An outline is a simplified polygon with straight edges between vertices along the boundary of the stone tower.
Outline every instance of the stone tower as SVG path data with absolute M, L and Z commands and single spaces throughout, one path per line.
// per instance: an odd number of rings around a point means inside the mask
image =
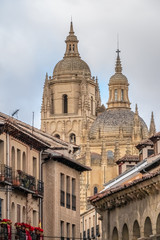
M 65 141 L 75 143 L 79 145 L 86 141 L 86 137 L 91 124 L 95 119 L 99 108 L 101 104 L 98 82 L 97 78 L 91 76 L 91 72 L 89 67 L 86 62 L 82 60 L 78 51 L 78 41 L 76 35 L 74 34 L 72 21 L 71 21 L 69 34 L 67 37 L 65 42 L 66 44 L 66 50 L 63 59 L 57 63 L 53 71 L 53 76 L 48 77 L 48 73 L 46 76 L 44 87 L 41 111 L 41 129 L 44 131 Z
M 77 156 L 77 161 L 91 167 L 92 171 L 81 174 L 80 196 L 81 204 L 81 213 L 88 209 L 87 198 L 103 189 L 103 184 L 117 176 L 118 174 L 116 162 L 118 159 L 126 154 L 136 154 L 136 150 L 135 145 L 148 137 L 148 129 L 144 121 L 139 115 L 137 104 L 134 112 L 131 110 L 128 91 L 129 83 L 127 77 L 123 75 L 119 48 L 117 52 L 115 71 L 114 75 L 109 79 L 109 96 L 107 110 L 101 103 L 98 81 L 97 78 L 91 77 L 91 72 L 89 66 L 80 57 L 78 50 L 78 41 L 73 30 L 73 25 L 71 21 L 69 34 L 66 39 L 66 50 L 63 59 L 57 63 L 53 71 L 53 76 L 48 77 L 48 74 L 46 74 L 41 112 L 41 129 L 46 132 L 65 141 L 75 143 L 81 146 L 80 156 Z M 151 130 L 152 133 L 154 129 L 153 119 Z

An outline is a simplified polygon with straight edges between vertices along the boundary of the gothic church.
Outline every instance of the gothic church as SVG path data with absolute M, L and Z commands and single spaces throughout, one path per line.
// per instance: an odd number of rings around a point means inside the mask
M 89 66 L 82 60 L 78 51 L 78 39 L 74 33 L 72 21 L 69 34 L 65 40 L 66 46 L 66 50 L 63 59 L 58 62 L 54 68 L 52 77 L 46 74 L 44 87 L 41 111 L 41 130 L 65 141 L 80 145 L 80 155 L 76 157 L 78 161 L 90 167 L 92 171 L 81 174 L 81 187 L 80 191 L 81 201 L 81 212 L 85 211 L 89 207 L 87 204 L 87 197 L 91 196 L 102 189 L 104 183 L 110 180 L 118 175 L 116 160 L 125 155 L 134 155 L 138 154 L 135 145 L 155 132 L 155 125 L 153 115 L 152 115 L 150 128 L 149 132 L 146 124 L 139 115 L 137 106 L 136 105 L 135 112 L 131 111 L 128 93 L 128 88 L 129 84 L 127 78 L 122 73 L 122 68 L 120 58 L 120 52 L 118 48 L 115 70 L 115 74 L 109 80 L 109 97 L 106 109 L 101 103 L 98 79 L 92 76 Z

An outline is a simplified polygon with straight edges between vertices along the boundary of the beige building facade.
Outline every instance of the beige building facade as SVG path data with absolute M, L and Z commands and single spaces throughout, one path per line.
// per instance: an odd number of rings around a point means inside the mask
M 80 145 L 81 150 L 77 157 L 77 161 L 92 168 L 92 171 L 82 174 L 80 187 L 81 191 L 81 212 L 88 210 L 87 197 L 88 197 L 103 189 L 103 184 L 118 175 L 118 170 L 116 161 L 122 157 L 126 154 L 135 155 L 139 152 L 135 147 L 138 143 L 154 133 L 155 133 L 155 127 L 154 118 L 152 114 L 150 129 L 149 132 L 146 124 L 139 115 L 137 104 L 134 112 L 130 109 L 129 92 L 129 82 L 125 75 L 123 75 L 119 49 L 117 49 L 117 54 L 115 72 L 109 81 L 109 92 L 108 107 L 106 108 L 102 105 L 99 90 L 98 79 L 91 76 L 91 72 L 89 66 L 80 57 L 78 50 L 78 41 L 73 29 L 73 25 L 71 21 L 69 34 L 66 39 L 66 50 L 63 59 L 56 64 L 53 71 L 53 75 L 48 77 L 48 73 L 46 76 L 44 87 L 41 111 L 41 127 L 42 131 L 49 133 L 53 136 L 64 140 L 68 142 Z
M 12 219 L 13 224 L 16 222 L 26 222 L 34 226 L 38 226 L 39 221 L 41 218 L 41 201 L 43 197 L 43 182 L 41 181 L 40 170 L 40 151 L 50 146 L 46 143 L 44 143 L 30 135 L 20 128 L 15 124 L 13 119 L 9 120 L 1 113 L 0 120 L 0 183 L 1 187 L 0 196 L 1 211 L 0 215 L 1 219 L 5 218 Z
M 140 153 L 141 162 L 131 169 L 122 174 L 111 182 L 107 184 L 102 192 L 94 196 L 90 197 L 91 203 L 95 206 L 95 210 L 100 214 L 102 221 L 102 239 L 113 240 L 145 240 L 149 239 L 158 240 L 160 237 L 160 166 L 160 154 L 159 149 L 160 143 L 159 139 L 160 133 L 156 133 L 149 139 L 138 144 L 137 147 L 139 149 Z M 152 151 L 153 154 L 148 157 L 145 152 L 149 150 Z
M 25 222 L 35 227 L 39 227 L 39 221 L 44 229 L 44 234 L 45 238 L 61 238 L 74 239 L 80 237 L 80 174 L 85 171 L 90 171 L 91 169 L 76 161 L 74 155 L 79 148 L 76 145 L 67 143 L 27 124 L 4 114 L 0 112 L 0 198 L 0 217 L 12 220 L 13 234 L 15 233 L 14 224 L 17 222 Z

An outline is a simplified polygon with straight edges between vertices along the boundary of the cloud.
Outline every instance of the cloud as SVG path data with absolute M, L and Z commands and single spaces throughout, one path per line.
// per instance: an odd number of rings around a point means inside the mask
M 108 83 L 109 79 L 114 72 L 117 43 L 117 33 L 119 33 L 119 38 L 123 71 L 130 83 L 129 94 L 133 110 L 136 102 L 139 106 L 139 112 L 149 126 L 151 110 L 155 111 L 155 117 L 158 131 L 159 129 L 159 118 L 160 114 L 159 97 L 159 90 L 160 86 L 159 75 L 160 62 L 159 57 L 160 48 L 159 44 L 160 40 L 160 19 L 159 10 L 160 4 L 159 0 L 129 0 L 98 0 L 67 0 L 45 0 L 22 0 L 9 1 L 1 0 L 0 7 L 0 107 L 0 111 L 5 112 L 9 114 L 16 109 L 20 107 L 19 118 L 31 124 L 32 112 L 35 111 L 35 124 L 40 127 L 40 111 L 42 95 L 45 73 L 48 72 L 51 76 L 56 63 L 63 58 L 65 47 L 64 41 L 69 31 L 69 24 L 72 16 L 75 32 L 79 40 L 79 51 L 82 58 L 87 62 L 90 67 L 92 74 L 98 76 L 103 103 L 106 103 L 108 99 Z

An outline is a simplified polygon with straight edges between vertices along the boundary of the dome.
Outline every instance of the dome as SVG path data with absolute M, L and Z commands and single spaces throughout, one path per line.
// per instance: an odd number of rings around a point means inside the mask
M 65 73 L 79 73 L 77 72 L 85 73 L 91 75 L 90 69 L 86 62 L 85 62 L 79 57 L 64 57 L 63 60 L 59 61 L 56 65 L 53 72 L 53 75 L 57 75 Z
M 103 138 L 110 137 L 117 137 L 119 134 L 120 127 L 122 129 L 124 138 L 125 137 L 131 137 L 134 123 L 134 119 L 135 113 L 129 109 L 120 109 L 116 108 L 118 109 L 108 109 L 96 118 L 96 119 L 92 125 L 90 130 L 89 137 L 92 139 L 98 138 L 100 133 L 101 134 L 105 137 Z M 142 136 L 143 138 L 147 138 L 148 136 L 148 130 L 147 126 L 141 117 L 139 117 L 140 124 L 141 126 Z
M 127 77 L 121 73 L 116 73 L 110 78 L 109 85 L 118 85 L 122 84 L 129 85 L 128 82 Z

